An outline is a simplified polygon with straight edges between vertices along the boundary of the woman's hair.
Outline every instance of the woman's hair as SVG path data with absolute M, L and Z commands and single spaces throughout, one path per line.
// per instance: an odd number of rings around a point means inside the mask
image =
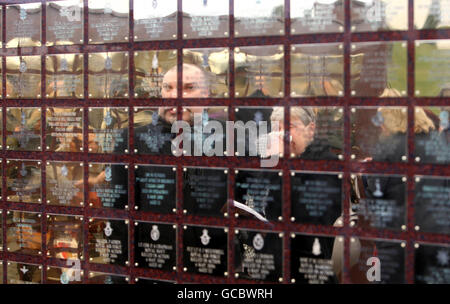
M 384 120 L 383 125 L 389 132 L 393 134 L 398 133 L 407 133 L 408 124 L 407 113 L 406 108 L 386 107 L 382 107 L 377 110 L 382 114 Z M 415 111 L 414 120 L 415 118 L 414 131 L 416 133 L 427 133 L 435 129 L 433 121 L 428 117 L 423 109 L 419 107 L 415 107 Z
M 306 126 L 310 124 L 311 122 L 315 122 L 316 120 L 316 114 L 313 108 L 309 107 L 293 106 L 295 107 L 291 107 L 290 113 L 291 117 L 294 117 L 300 120 Z M 284 108 L 282 107 L 275 107 L 271 115 L 271 121 L 278 121 L 283 122 L 284 120 Z

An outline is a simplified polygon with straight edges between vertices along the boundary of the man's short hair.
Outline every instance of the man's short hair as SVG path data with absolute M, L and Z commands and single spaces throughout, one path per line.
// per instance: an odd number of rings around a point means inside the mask
M 191 71 L 196 69 L 200 71 L 203 76 L 204 81 L 203 82 L 205 86 L 205 88 L 207 88 L 208 93 L 210 96 L 210 91 L 211 77 L 210 73 L 209 73 L 202 68 L 196 65 L 187 63 L 183 63 L 182 70 L 183 68 L 183 73 L 188 72 L 186 71 Z M 166 74 L 173 71 L 177 72 L 177 65 L 175 65 L 166 72 Z

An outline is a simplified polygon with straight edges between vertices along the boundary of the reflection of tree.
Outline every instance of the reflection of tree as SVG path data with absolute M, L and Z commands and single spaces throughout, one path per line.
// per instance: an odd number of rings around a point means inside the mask
M 427 18 L 424 24 L 423 28 L 428 29 L 436 29 L 439 24 L 441 20 L 441 13 L 440 15 L 441 9 L 441 4 L 439 0 L 432 0 Z

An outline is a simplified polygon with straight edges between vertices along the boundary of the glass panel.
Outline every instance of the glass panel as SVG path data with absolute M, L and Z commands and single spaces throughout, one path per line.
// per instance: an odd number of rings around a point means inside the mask
M 6 47 L 9 48 L 26 47 L 41 46 L 41 29 L 42 7 L 42 3 L 28 3 L 24 4 L 6 5 L 6 27 L 5 34 Z
M 261 36 L 267 36 L 284 35 L 284 0 L 234 0 L 235 36 L 238 37 Z
M 22 263 L 12 262 L 12 261 L 7 263 L 7 284 L 42 284 L 42 266 L 38 265 Z
M 6 98 L 41 98 L 41 56 L 8 56 L 6 59 Z
M 66 259 L 72 262 L 83 258 L 84 245 L 83 238 L 84 240 L 83 222 L 82 217 L 78 216 L 64 215 L 58 215 L 52 214 L 47 216 L 47 256 L 62 259 Z M 71 276 L 77 274 L 72 274 Z
M 41 146 L 41 108 L 7 108 L 6 123 L 6 146 L 7 150 L 24 151 L 40 151 L 42 147 Z
M 49 266 L 48 265 L 46 274 L 47 274 L 46 280 L 46 284 L 82 284 L 83 280 L 84 270 L 77 270 L 73 268 L 65 268 Z
M 83 23 L 84 19 L 83 8 L 83 0 L 67 0 L 63 1 L 55 1 L 47 2 L 46 9 L 46 46 L 59 45 L 83 44 L 83 36 L 84 28 Z
M 70 206 L 83 206 L 85 201 L 84 194 L 84 177 L 83 162 L 68 162 L 70 161 L 58 162 L 53 161 L 46 163 L 46 192 L 47 204 L 51 205 Z
M 334 0 L 304 0 L 300 1 L 296 0 L 290 0 L 290 7 L 291 29 L 291 34 L 331 33 L 342 32 L 344 31 L 344 1 Z
M 114 43 L 121 42 L 128 42 L 129 32 L 129 1 L 98 0 L 89 0 L 88 3 L 89 8 L 88 12 L 89 34 L 89 43 L 92 44 Z
M 146 0 L 134 0 L 134 41 L 163 40 L 177 39 L 177 0 L 154 0 L 150 1 Z
M 84 84 L 83 69 L 84 63 L 83 54 L 62 54 L 58 55 L 46 55 L 46 98 L 84 98 Z
M 129 284 L 129 277 L 120 275 L 102 273 L 100 272 L 89 272 L 88 283 L 89 284 L 108 284 L 106 285 L 113 284 Z
M 398 0 L 394 1 L 382 0 L 351 0 L 351 26 L 352 31 L 357 32 L 385 31 L 408 30 L 408 0 Z
M 450 0 L 414 0 L 414 24 L 415 28 L 420 29 L 442 29 L 450 27 Z
M 450 247 L 446 245 L 439 245 L 417 244 L 416 243 L 415 258 L 414 280 L 416 284 L 448 284 L 450 281 L 450 268 L 449 263 Z
M 41 180 L 41 161 L 25 160 L 16 160 L 8 159 L 7 161 L 6 172 L 6 181 L 7 189 L 6 193 L 8 202 L 40 203 L 41 203 L 41 191 L 42 187 Z
M 198 38 L 215 38 L 228 37 L 229 23 L 229 2 L 220 0 L 183 0 L 182 4 L 183 10 L 183 38 L 193 39 Z
M 55 152 L 76 152 L 83 151 L 83 108 L 50 108 L 52 107 L 46 109 L 46 149 Z
M 6 224 L 7 225 L 6 238 L 7 251 L 15 253 L 34 255 L 42 255 L 42 231 L 41 214 L 34 212 L 11 211 L 7 211 Z

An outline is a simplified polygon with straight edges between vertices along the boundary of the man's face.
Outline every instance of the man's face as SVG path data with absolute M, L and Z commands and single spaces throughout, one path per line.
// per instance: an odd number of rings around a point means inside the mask
M 315 126 L 314 122 L 309 123 L 306 127 L 301 120 L 295 117 L 291 117 L 290 131 L 290 135 L 292 139 L 290 143 L 290 152 L 298 156 L 302 154 L 306 149 L 309 144 L 312 140 L 314 135 Z
M 202 71 L 198 68 L 194 66 L 188 65 L 190 66 L 184 66 L 183 71 L 183 98 L 201 98 L 209 96 L 209 89 L 207 88 L 205 76 Z M 165 75 L 163 79 L 162 90 L 162 98 L 177 98 L 177 73 L 176 68 L 168 71 Z

